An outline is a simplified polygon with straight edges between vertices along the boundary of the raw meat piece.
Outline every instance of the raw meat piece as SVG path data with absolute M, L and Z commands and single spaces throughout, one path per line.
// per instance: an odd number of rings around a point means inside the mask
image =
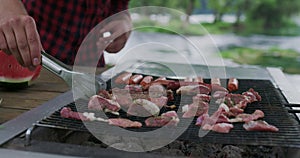
M 195 125 L 200 126 L 202 125 L 203 121 L 209 117 L 210 116 L 206 113 L 202 115 L 197 118 L 196 123 Z
M 148 90 L 149 96 L 151 98 L 157 98 L 168 95 L 165 93 L 167 93 L 166 90 L 162 85 L 158 84 L 153 84 L 155 85 L 151 85 Z
M 245 114 L 245 113 L 237 115 L 236 118 L 232 119 L 230 119 L 230 122 L 245 122 L 245 123 L 256 120 L 260 118 L 263 118 L 264 116 L 264 115 L 263 111 L 259 110 L 255 110 L 252 114 Z
M 214 85 L 212 84 L 217 85 L 221 86 L 220 78 L 211 78 L 211 84 Z
M 116 78 L 115 81 L 116 84 L 129 84 L 129 80 L 132 75 L 133 74 L 129 72 L 125 72 L 123 73 Z
M 234 105 L 238 104 L 242 101 L 248 100 L 247 99 L 247 97 L 243 95 L 239 94 L 234 94 L 230 93 L 226 95 L 226 97 L 230 98 Z
M 210 102 L 211 97 L 209 95 L 205 94 L 197 94 L 197 95 L 193 97 L 193 102 L 203 101 L 206 102 Z
M 111 111 L 118 111 L 120 110 L 120 106 L 117 101 L 107 99 L 102 97 L 98 95 L 95 95 L 91 97 L 88 103 L 88 108 L 92 110 L 101 110 L 101 111 L 105 109 L 109 109 Z
M 119 106 L 120 104 L 122 108 L 128 109 L 131 104 L 133 103 L 133 99 L 131 94 L 130 94 L 129 90 L 117 88 L 113 88 L 112 90 L 112 94 L 117 102 L 119 103 Z
M 176 112 L 174 111 L 171 111 L 164 113 L 160 116 L 156 117 L 150 117 L 145 120 L 145 122 L 146 126 L 151 127 L 161 127 L 166 125 L 169 126 L 177 126 L 177 125 L 179 121 L 179 119 Z
M 210 92 L 210 88 L 206 86 L 201 84 L 199 84 L 195 85 L 181 86 L 176 92 L 177 94 L 188 95 L 204 94 L 209 94 Z
M 143 90 L 141 86 L 142 85 L 126 85 L 124 88 L 124 89 L 129 91 L 131 93 L 139 93 L 143 92 Z
M 147 90 L 149 87 L 153 79 L 153 77 L 151 76 L 148 76 L 144 77 L 140 83 L 140 84 L 144 90 Z
M 60 112 L 61 117 L 65 118 L 69 118 L 79 120 L 85 121 L 89 121 L 91 120 L 82 114 L 84 113 L 79 112 L 75 112 L 70 109 L 72 108 L 67 107 L 63 107 Z
M 261 101 L 262 98 L 261 97 L 258 93 L 259 92 L 257 92 L 252 88 L 249 89 L 249 90 L 241 94 L 247 96 L 250 103 L 257 101 Z
M 209 117 L 205 117 L 205 118 L 202 123 L 202 125 L 206 125 L 207 124 L 212 126 L 212 125 L 216 124 L 218 120 L 221 115 L 227 112 L 229 112 L 229 109 L 226 104 L 222 103 L 223 104 L 220 104 L 219 108 Z
M 267 123 L 266 121 L 259 120 L 257 121 L 251 121 L 247 123 L 246 122 L 243 126 L 245 130 L 246 129 L 248 131 L 265 131 L 276 132 L 280 130 L 276 127 Z
M 209 107 L 208 103 L 201 100 L 200 100 L 196 102 L 191 103 L 193 104 L 183 106 L 182 108 L 182 112 L 184 112 L 183 116 L 181 117 L 186 118 L 190 118 L 196 116 L 200 116 L 208 112 Z
M 229 133 L 230 131 L 233 127 L 233 125 L 229 123 L 216 123 L 218 124 L 210 125 L 206 124 L 201 128 L 204 130 L 210 130 L 220 133 Z
M 133 104 L 131 104 L 127 112 L 128 115 L 144 117 L 153 116 L 157 116 L 159 114 L 160 110 L 158 106 L 152 102 L 148 100 L 144 99 L 137 99 L 135 100 L 134 100 Z
M 235 78 L 230 78 L 228 81 L 227 89 L 231 92 L 239 90 L 238 89 L 238 80 Z
M 129 80 L 129 84 L 138 84 L 142 81 L 143 77 L 143 75 L 136 74 L 136 75 L 131 76 Z
M 99 90 L 98 95 L 104 98 L 108 99 L 112 99 L 112 97 L 110 93 L 108 91 L 104 90 Z
M 228 93 L 229 92 L 223 91 L 215 91 L 212 96 L 213 98 L 217 99 L 224 98 Z
M 243 113 L 244 111 L 245 110 L 238 107 L 239 106 L 234 106 L 229 108 L 229 112 L 226 112 L 225 115 L 229 117 L 234 117 L 238 115 Z
M 142 127 L 142 124 L 141 123 L 136 121 L 132 121 L 128 119 L 120 118 L 110 118 L 112 119 L 108 119 L 109 126 L 110 125 L 118 126 L 120 127 L 127 128 L 131 127 L 129 128 L 138 128 Z
M 162 108 L 162 107 L 167 105 L 168 99 L 167 97 L 163 96 L 162 96 L 158 98 L 150 98 L 149 100 L 155 104 L 160 108 Z
M 219 85 L 215 84 L 211 84 L 211 90 L 212 94 L 217 91 L 222 91 L 227 92 L 229 91 L 225 88 Z
M 230 119 L 226 116 L 227 115 L 221 114 L 217 120 L 217 123 L 230 123 Z

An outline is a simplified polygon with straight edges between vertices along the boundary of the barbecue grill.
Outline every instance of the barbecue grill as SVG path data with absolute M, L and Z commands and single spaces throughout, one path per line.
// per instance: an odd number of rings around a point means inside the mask
M 265 112 L 264 120 L 273 125 L 279 128 L 279 132 L 249 132 L 243 129 L 242 123 L 235 124 L 233 129 L 227 134 L 217 133 L 212 131 L 204 136 L 200 136 L 202 131 L 198 127 L 194 125 L 196 120 L 194 119 L 185 132 L 176 139 L 176 142 L 183 142 L 189 144 L 221 144 L 225 145 L 254 146 L 283 147 L 281 148 L 296 149 L 299 153 L 300 143 L 300 122 L 297 116 L 299 104 L 295 103 L 295 98 L 289 98 L 294 95 L 291 90 L 284 87 L 277 87 L 283 85 L 282 75 L 278 69 L 274 68 L 267 69 L 249 67 L 243 68 L 226 68 L 228 78 L 232 76 L 239 78 L 239 90 L 235 93 L 241 93 L 253 87 L 262 97 L 262 101 L 249 104 L 245 110 L 245 113 L 253 113 L 255 109 L 259 109 Z M 88 111 L 88 109 L 77 109 L 72 99 L 72 96 L 69 92 L 51 101 L 46 103 L 31 113 L 36 112 L 40 112 L 46 108 L 51 107 L 48 111 L 43 113 L 39 116 L 34 116 L 31 123 L 24 124 L 25 128 L 21 128 L 13 134 L 7 134 L 16 129 L 6 129 L 9 131 L 1 131 L 0 142 L 4 148 L 34 151 L 58 154 L 65 154 L 77 156 L 86 156 L 87 152 L 95 152 L 87 155 L 94 156 L 97 154 L 109 156 L 106 153 L 111 150 L 115 152 L 115 149 L 106 149 L 107 146 L 93 137 L 93 142 L 103 147 L 99 148 L 94 146 L 90 147 L 75 147 L 69 144 L 66 145 L 73 149 L 72 151 L 64 152 L 51 149 L 51 146 L 62 146 L 62 144 L 57 142 L 51 143 L 42 141 L 34 138 L 41 129 L 61 131 L 65 134 L 67 130 L 69 133 L 83 133 L 91 135 L 85 125 L 80 121 L 61 117 L 59 112 L 62 107 L 69 107 L 75 111 L 79 110 Z M 134 72 L 145 75 L 151 74 L 155 76 L 166 76 L 173 77 L 167 72 L 159 69 L 163 67 L 157 67 L 153 72 L 153 66 L 151 62 L 148 65 L 144 64 L 138 68 L 134 67 Z M 179 103 L 187 104 L 191 102 L 191 98 L 182 98 L 178 95 L 175 95 L 175 101 L 168 104 L 175 104 L 177 107 L 177 112 L 180 118 L 178 128 L 182 127 L 186 121 L 180 117 L 182 114 L 179 108 Z M 208 70 L 204 66 L 195 65 L 195 69 L 199 74 L 205 78 L 206 83 L 210 82 Z M 105 133 L 105 131 L 99 122 L 88 122 L 96 128 L 94 130 Z M 105 78 L 109 86 L 112 76 L 111 74 L 113 70 L 109 70 L 101 75 Z M 153 127 L 144 127 L 136 129 L 127 129 L 137 132 L 151 131 L 157 129 Z M 20 124 L 20 118 L 29 116 L 31 114 L 25 114 L 20 117 L 5 124 Z M 132 117 L 128 116 L 121 112 L 121 117 L 126 117 L 130 119 L 143 122 L 145 118 Z M 82 99 L 75 102 L 83 105 L 87 105 L 87 100 Z M 48 149 L 36 147 L 37 145 L 48 145 Z M 121 151 L 117 151 L 113 156 L 123 156 Z M 126 156 L 140 156 L 142 155 L 132 153 Z M 161 134 L 167 137 L 173 137 L 171 133 L 166 134 Z M 79 152 L 75 149 L 85 149 L 86 152 Z M 112 131 L 111 134 L 112 137 L 117 137 Z M 227 79 L 222 79 L 222 82 L 227 82 Z M 18 145 L 19 143 L 27 146 Z M 255 74 L 261 74 L 259 77 Z

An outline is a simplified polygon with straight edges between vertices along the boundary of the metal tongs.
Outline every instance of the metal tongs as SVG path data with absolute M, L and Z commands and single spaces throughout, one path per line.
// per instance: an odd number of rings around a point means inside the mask
M 43 51 L 42 52 L 42 66 L 56 75 L 63 79 L 73 91 L 73 93 L 76 92 L 76 96 L 80 98 L 81 97 L 85 97 L 89 98 L 101 89 L 106 89 L 106 84 L 101 78 L 94 75 L 80 72 L 73 71 L 67 68 L 66 65 L 56 59 L 55 59 Z

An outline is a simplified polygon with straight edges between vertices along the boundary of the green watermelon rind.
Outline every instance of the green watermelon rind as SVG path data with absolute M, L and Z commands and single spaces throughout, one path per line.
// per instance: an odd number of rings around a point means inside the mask
M 32 78 L 32 76 L 21 78 L 16 79 L 12 78 L 8 78 L 6 77 L 0 76 L 0 82 L 11 83 L 22 83 L 30 81 Z

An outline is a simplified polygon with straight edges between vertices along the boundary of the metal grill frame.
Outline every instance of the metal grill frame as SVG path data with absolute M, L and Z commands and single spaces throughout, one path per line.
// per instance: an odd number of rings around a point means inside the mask
M 235 123 L 233 128 L 230 133 L 226 134 L 218 133 L 211 131 L 204 137 L 200 138 L 198 137 L 199 127 L 194 125 L 196 117 L 189 127 L 178 139 L 179 140 L 189 141 L 202 143 L 205 142 L 210 143 L 227 144 L 250 145 L 264 145 L 271 146 L 294 147 L 300 148 L 300 130 L 299 121 L 294 113 L 290 113 L 287 111 L 291 108 L 283 105 L 288 104 L 285 98 L 278 89 L 275 88 L 271 81 L 267 80 L 255 80 L 239 79 L 239 90 L 235 93 L 241 93 L 251 88 L 258 92 L 262 97 L 262 101 L 250 104 L 249 103 L 244 113 L 252 113 L 256 109 L 262 110 L 265 114 L 264 120 L 273 125 L 279 128 L 279 132 L 261 132 L 247 131 L 242 127 L 242 123 Z M 78 131 L 84 131 L 89 132 L 81 121 L 71 119 L 61 118 L 58 110 L 50 116 L 38 122 L 36 125 L 39 126 L 55 128 Z M 145 131 L 157 129 L 158 128 L 143 127 L 139 129 L 129 129 L 135 131 Z M 73 102 L 72 104 L 66 105 L 71 107 L 76 110 Z M 210 80 L 206 78 L 205 82 L 208 84 Z M 181 118 L 181 120 L 179 124 L 185 120 Z M 182 114 L 178 112 L 179 118 Z

